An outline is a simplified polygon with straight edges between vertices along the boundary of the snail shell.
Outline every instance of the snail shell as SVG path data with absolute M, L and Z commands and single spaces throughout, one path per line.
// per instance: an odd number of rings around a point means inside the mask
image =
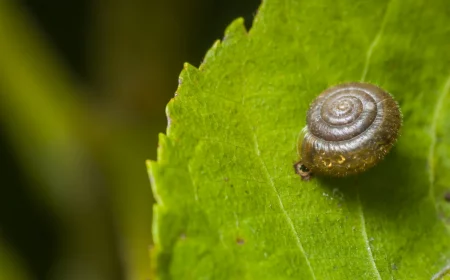
M 312 103 L 307 113 L 307 126 L 302 130 L 304 136 L 299 143 L 299 152 L 302 160 L 294 166 L 297 172 L 305 181 L 309 179 L 310 173 L 338 177 L 342 177 L 363 172 L 377 164 L 389 152 L 396 140 L 402 123 L 402 116 L 398 105 L 391 95 L 375 85 L 364 83 L 346 83 L 329 88 L 320 94 Z

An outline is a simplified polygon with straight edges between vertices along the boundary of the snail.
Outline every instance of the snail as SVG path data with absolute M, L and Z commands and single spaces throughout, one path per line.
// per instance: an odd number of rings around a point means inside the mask
M 301 160 L 294 165 L 296 173 L 304 180 L 309 180 L 312 174 L 336 177 L 343 177 L 364 172 L 379 163 L 391 149 L 397 139 L 402 122 L 402 116 L 398 105 L 391 95 L 382 89 L 372 84 L 355 82 L 341 84 L 330 88 L 324 91 L 312 102 L 307 113 L 307 124 L 302 131 L 298 146 L 298 150 Z

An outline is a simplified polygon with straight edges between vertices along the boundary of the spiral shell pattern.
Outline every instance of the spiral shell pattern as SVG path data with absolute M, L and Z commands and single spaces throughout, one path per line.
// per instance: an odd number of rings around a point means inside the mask
M 389 93 L 374 85 L 366 83 L 346 83 L 329 88 L 320 94 L 312 103 L 307 114 L 307 126 L 303 129 L 304 136 L 299 147 L 302 162 L 312 173 L 341 177 L 362 172 L 377 164 L 390 150 L 397 138 L 402 122 L 401 112 L 397 103 Z

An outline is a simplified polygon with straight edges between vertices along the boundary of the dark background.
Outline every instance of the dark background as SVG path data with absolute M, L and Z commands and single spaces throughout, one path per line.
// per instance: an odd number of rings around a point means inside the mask
M 44 49 L 63 66 L 75 88 L 73 96 L 89 114 L 75 130 L 83 149 L 81 164 L 70 170 L 70 179 L 57 170 L 66 163 L 66 155 L 50 160 L 44 159 L 57 176 L 63 176 L 60 192 L 82 185 L 83 195 L 81 200 L 72 199 L 71 192 L 60 196 L 51 194 L 52 185 L 59 186 L 60 179 L 42 173 L 39 165 L 27 163 L 17 139 L 33 139 L 33 135 L 14 133 L 14 117 L 4 116 L 0 123 L 1 186 L 0 191 L 0 237 L 5 250 L 17 257 L 19 270 L 26 270 L 31 279 L 145 279 L 151 276 L 147 258 L 150 243 L 152 198 L 144 162 L 146 158 L 156 160 L 157 134 L 166 130 L 165 106 L 176 90 L 178 75 L 185 61 L 198 67 L 204 55 L 215 40 L 221 38 L 226 27 L 235 18 L 244 17 L 248 28 L 261 1 L 216 0 L 164 1 L 125 0 L 97 1 L 23 0 L 11 1 L 13 8 L 21 12 L 18 21 L 25 19 L 33 29 L 26 31 L 44 43 Z M 3 85 L 0 71 L 0 88 L 5 98 L 16 93 Z M 40 146 L 30 141 L 25 154 L 36 149 L 38 157 Z M 44 109 L 52 112 L 54 104 Z M 73 93 L 56 93 L 57 97 Z M 22 82 L 21 77 L 17 77 L 17 84 Z M 49 146 L 54 141 L 48 136 Z

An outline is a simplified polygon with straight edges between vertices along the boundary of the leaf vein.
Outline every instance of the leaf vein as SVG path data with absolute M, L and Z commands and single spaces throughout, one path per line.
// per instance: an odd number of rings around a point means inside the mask
M 359 209 L 362 227 L 362 233 L 365 243 L 369 258 L 372 264 L 372 266 L 375 271 L 377 279 L 382 279 L 374 259 L 367 234 L 365 219 L 364 214 L 362 207 L 362 205 L 359 194 L 359 190 L 358 192 L 358 197 L 357 195 L 358 201 Z
M 388 16 L 389 7 L 393 1 L 392 0 L 388 2 L 380 28 L 377 34 L 374 38 L 370 45 L 366 54 L 366 58 L 361 79 L 361 82 L 364 82 L 366 78 L 370 64 L 372 55 L 376 46 L 377 46 L 384 31 Z
M 441 113 L 444 101 L 450 91 L 450 75 L 446 81 L 444 85 L 443 89 L 440 93 L 438 98 L 434 109 L 434 113 L 430 127 L 431 141 L 428 157 L 427 162 L 428 160 L 429 174 L 429 183 L 430 185 L 429 194 L 433 202 L 435 202 L 434 193 L 434 183 L 435 179 L 434 164 L 435 151 L 437 142 L 437 124 L 439 117 L 440 113 Z
M 277 197 L 279 204 L 282 213 L 287 221 L 290 228 L 295 237 L 297 246 L 304 257 L 307 265 L 308 266 L 313 279 L 316 280 L 315 274 L 308 257 L 304 249 L 298 233 L 291 218 L 287 212 L 285 208 L 278 190 L 275 185 L 273 180 L 269 173 L 269 172 L 265 163 L 261 157 L 261 153 L 257 136 L 257 135 L 250 125 L 250 130 L 252 131 L 253 141 L 255 152 L 260 163 L 261 167 L 271 186 L 273 190 Z M 249 120 L 246 118 L 248 124 L 250 124 Z

